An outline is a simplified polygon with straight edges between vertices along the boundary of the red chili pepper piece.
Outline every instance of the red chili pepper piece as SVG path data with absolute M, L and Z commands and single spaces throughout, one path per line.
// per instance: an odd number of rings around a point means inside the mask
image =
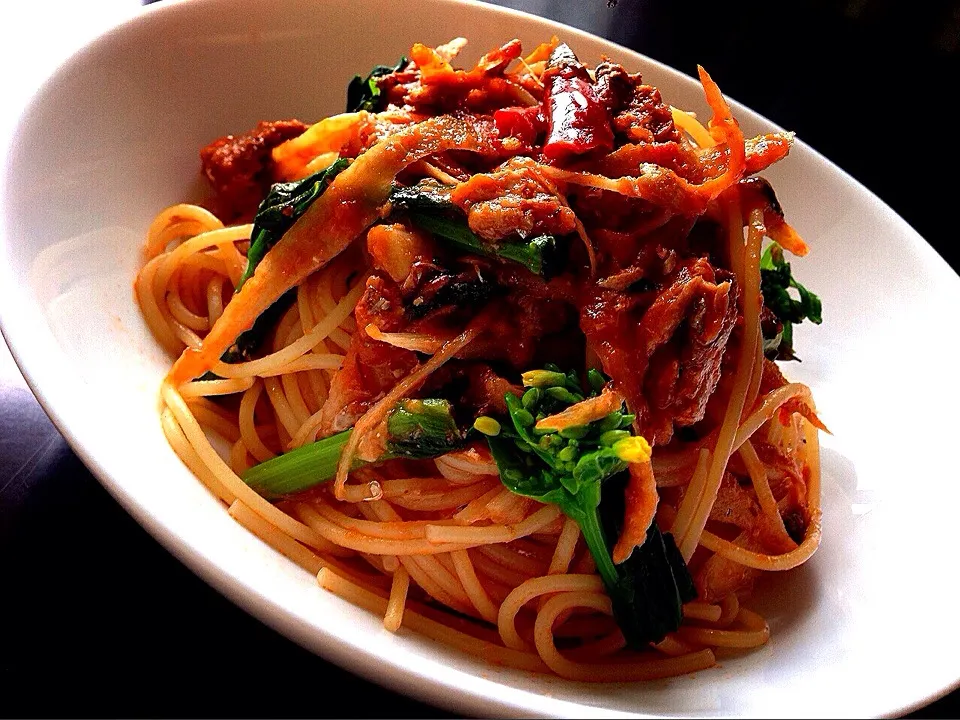
M 547 124 L 540 105 L 529 107 L 510 107 L 497 110 L 494 114 L 494 122 L 501 138 L 512 137 L 521 141 L 526 147 L 531 148 L 535 145 L 538 136 L 545 132 Z
M 585 72 L 575 59 L 563 58 L 563 64 L 552 73 L 549 69 L 545 75 L 550 75 L 545 102 L 549 127 L 548 137 L 543 149 L 544 156 L 550 160 L 556 161 L 597 150 L 612 151 L 614 140 L 608 112 Z

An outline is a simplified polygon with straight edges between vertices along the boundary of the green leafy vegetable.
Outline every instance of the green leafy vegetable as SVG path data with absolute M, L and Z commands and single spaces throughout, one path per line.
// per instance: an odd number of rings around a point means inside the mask
M 304 490 L 331 479 L 335 476 L 341 453 L 352 433 L 351 428 L 273 458 L 250 468 L 243 474 L 242 478 L 246 484 L 268 499 L 277 498 Z
M 397 457 L 422 458 L 437 457 L 461 445 L 464 437 L 453 416 L 450 402 L 442 399 L 409 399 L 400 401 L 387 419 L 388 438 L 387 448 L 391 456 Z
M 253 355 L 262 345 L 273 328 L 275 328 L 281 317 L 296 299 L 296 289 L 290 289 L 258 317 L 251 328 L 241 333 L 231 347 L 221 356 L 221 360 L 226 363 L 231 364 L 242 362 L 252 359 Z
M 381 93 L 377 83 L 377 78 L 402 70 L 408 63 L 407 57 L 402 57 L 394 67 L 378 65 L 373 68 L 366 78 L 356 75 L 349 84 L 347 89 L 346 112 L 356 112 L 362 110 L 377 112 Z
M 764 352 L 769 358 L 784 360 L 797 359 L 793 351 L 793 325 L 807 319 L 816 324 L 822 323 L 822 306 L 819 297 L 805 288 L 792 277 L 790 262 L 786 262 L 781 245 L 772 242 L 764 252 L 760 260 L 761 288 L 765 306 L 774 313 L 782 325 L 782 331 L 771 337 L 764 336 Z M 793 298 L 789 291 L 790 287 L 796 289 L 800 299 Z
M 618 600 L 621 608 L 617 616 L 626 637 L 638 640 L 648 637 L 655 642 L 678 628 L 682 620 L 682 604 L 694 600 L 697 596 L 692 578 L 671 534 L 662 532 L 654 521 L 647 532 L 646 539 L 619 568 L 618 588 L 614 608 L 616 614 Z M 627 474 L 622 473 L 611 478 L 604 485 L 603 501 L 600 506 L 601 522 L 607 537 L 619 537 L 624 516 Z
M 436 457 L 462 446 L 465 435 L 457 426 L 450 403 L 443 399 L 405 400 L 398 403 L 387 418 L 387 436 L 386 451 L 376 462 L 400 457 L 415 458 Z M 353 431 L 349 429 L 291 451 L 248 469 L 242 479 L 264 497 L 275 498 L 301 491 L 331 479 L 335 476 L 341 453 Z
M 557 238 L 546 234 L 530 238 L 508 238 L 495 242 L 486 241 L 471 231 L 462 212 L 450 199 L 450 189 L 430 178 L 411 186 L 394 186 L 389 199 L 393 207 L 407 210 L 411 221 L 417 226 L 449 241 L 462 251 L 519 263 L 535 274 L 550 277 L 559 258 Z
M 265 199 L 261 202 L 254 220 L 250 245 L 247 255 L 247 265 L 235 290 L 239 292 L 246 280 L 252 276 L 257 266 L 269 250 L 280 240 L 283 235 L 307 209 L 326 189 L 335 177 L 348 166 L 350 161 L 346 159 L 339 159 L 327 168 L 298 181 L 274 184 Z
M 322 194 L 336 175 L 348 166 L 350 160 L 340 159 L 325 169 L 296 182 L 274 184 L 258 209 L 251 234 L 251 242 L 247 254 L 247 265 L 239 280 L 236 290 L 238 292 L 269 250 L 273 247 L 316 198 Z M 223 362 L 231 364 L 249 360 L 284 313 L 295 300 L 296 290 L 291 288 L 259 316 L 251 328 L 241 333 L 233 344 L 220 356 Z M 217 379 L 217 375 L 208 371 L 200 379 Z
M 417 293 L 404 304 L 406 314 L 411 319 L 422 318 L 440 307 L 455 307 L 480 308 L 496 293 L 503 289 L 494 283 L 492 276 L 485 273 L 478 273 L 475 269 L 471 270 L 455 274 L 444 271 L 423 275 L 424 283 L 430 290 L 429 294 Z
M 431 178 L 426 178 L 413 185 L 407 186 L 394 184 L 390 193 L 390 202 L 395 207 L 426 213 L 455 213 L 459 210 L 452 202 L 451 197 L 452 187 Z
M 574 373 L 564 373 L 550 364 L 545 369 L 524 373 L 524 383 L 530 387 L 520 399 L 510 392 L 505 396 L 509 417 L 496 435 L 486 437 L 504 485 L 515 493 L 556 505 L 578 524 L 611 600 L 617 621 L 630 646 L 639 648 L 662 639 L 667 633 L 678 628 L 682 617 L 682 604 L 696 596 L 689 573 L 669 534 L 662 534 L 654 521 L 648 531 L 646 541 L 621 565 L 614 564 L 611 553 L 612 540 L 618 536 L 624 513 L 624 491 L 631 452 L 641 440 L 631 433 L 633 418 L 622 409 L 586 425 L 546 432 L 535 429 L 536 421 L 561 411 L 586 397 Z M 590 396 L 597 395 L 604 385 L 599 371 L 588 374 Z
M 221 356 L 221 361 L 228 364 L 234 364 L 250 360 L 266 340 L 271 331 L 287 309 L 292 305 L 296 298 L 296 289 L 291 289 L 285 293 L 272 305 L 258 317 L 251 328 L 241 333 L 234 342 Z M 211 371 L 206 371 L 198 380 L 205 381 L 223 378 Z
M 419 213 L 410 213 L 411 219 L 414 224 L 436 235 L 448 239 L 463 250 L 490 257 L 505 259 L 521 264 L 533 273 L 539 275 L 547 274 L 550 259 L 556 250 L 556 239 L 551 235 L 541 235 L 528 240 L 504 240 L 494 244 L 482 240 L 467 227 L 465 221 L 462 223 L 442 217 Z

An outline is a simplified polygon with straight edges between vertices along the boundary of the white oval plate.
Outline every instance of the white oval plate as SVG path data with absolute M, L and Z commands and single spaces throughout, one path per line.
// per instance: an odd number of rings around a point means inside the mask
M 958 591 L 952 551 L 960 493 L 954 456 L 960 385 L 940 377 L 945 364 L 960 355 L 952 316 L 960 306 L 960 279 L 910 227 L 858 183 L 801 142 L 768 175 L 790 219 L 813 247 L 794 272 L 823 298 L 824 325 L 800 327 L 796 344 L 805 361 L 786 368 L 791 377 L 810 384 L 833 435 L 823 438 L 824 535 L 822 548 L 805 567 L 766 582 L 757 599 L 773 630 L 768 646 L 692 676 L 654 683 L 591 686 L 489 666 L 408 633 L 389 634 L 376 617 L 318 589 L 313 579 L 235 524 L 182 465 L 164 441 L 157 417 L 157 387 L 170 361 L 152 340 L 133 301 L 132 284 L 146 227 L 157 210 L 198 193 L 198 148 L 218 136 L 247 129 L 262 119 L 315 119 L 340 110 L 350 76 L 401 56 L 415 40 L 435 44 L 461 34 L 470 38 L 473 56 L 516 35 L 529 47 L 557 32 L 591 65 L 604 53 L 643 73 L 675 105 L 706 112 L 699 87 L 688 77 L 615 45 L 555 23 L 487 5 L 446 0 L 253 0 L 243 3 L 197 0 L 157 6 L 97 39 L 71 58 L 32 98 L 8 144 L 0 203 L 0 318 L 4 334 L 29 384 L 73 448 L 123 506 L 173 553 L 224 594 L 295 641 L 372 680 L 459 713 L 508 715 L 867 716 L 905 712 L 948 691 L 960 679 L 960 618 L 950 606 Z M 748 135 L 774 129 L 772 124 L 739 105 L 733 108 Z

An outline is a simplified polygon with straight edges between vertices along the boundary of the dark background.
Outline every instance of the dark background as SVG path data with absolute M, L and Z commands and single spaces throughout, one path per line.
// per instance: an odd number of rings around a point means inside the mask
M 0 700 L 1 714 L 19 716 L 314 716 L 321 707 L 308 694 L 283 692 L 290 687 L 336 688 L 351 705 L 326 707 L 339 716 L 437 716 L 445 713 L 373 686 L 321 660 L 255 621 L 196 578 L 129 518 L 86 470 L 47 419 L 18 374 L 4 348 L 0 347 Z M 960 149 L 953 132 L 952 102 L 960 84 L 960 2 L 904 2 L 897 0 L 684 3 L 667 0 L 623 0 L 608 9 L 606 0 L 501 0 L 501 4 L 553 18 L 609 38 L 692 75 L 698 63 L 708 67 L 725 92 L 790 130 L 850 173 L 886 201 L 946 257 L 957 236 L 952 214 Z M 960 713 L 960 691 L 915 712 L 913 717 L 957 717 Z M 236 681 L 243 682 L 243 693 L 230 692 Z

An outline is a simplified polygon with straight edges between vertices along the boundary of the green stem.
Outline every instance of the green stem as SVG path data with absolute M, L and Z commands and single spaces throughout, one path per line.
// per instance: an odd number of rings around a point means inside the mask
M 352 432 L 352 428 L 291 451 L 248 469 L 243 475 L 244 482 L 266 498 L 275 498 L 298 492 L 331 479 L 335 476 L 341 453 Z
M 620 575 L 611 557 L 606 538 L 601 525 L 597 509 L 600 498 L 600 487 L 599 482 L 582 487 L 578 495 L 578 503 L 574 506 L 562 508 L 566 514 L 576 521 L 579 526 L 587 547 L 594 559 L 597 570 L 608 590 L 608 594 L 613 595 L 612 590 L 616 588 L 619 582 Z
M 461 446 L 464 436 L 457 426 L 452 407 L 446 399 L 405 399 L 399 402 L 387 417 L 388 434 L 385 451 L 374 462 L 380 462 L 398 457 L 417 458 L 430 458 L 442 455 Z M 251 468 L 244 473 L 243 480 L 264 497 L 271 499 L 302 491 L 335 477 L 342 451 L 351 436 L 352 428 L 344 431 L 290 451 Z M 353 469 L 365 463 L 360 460 L 354 460 Z

